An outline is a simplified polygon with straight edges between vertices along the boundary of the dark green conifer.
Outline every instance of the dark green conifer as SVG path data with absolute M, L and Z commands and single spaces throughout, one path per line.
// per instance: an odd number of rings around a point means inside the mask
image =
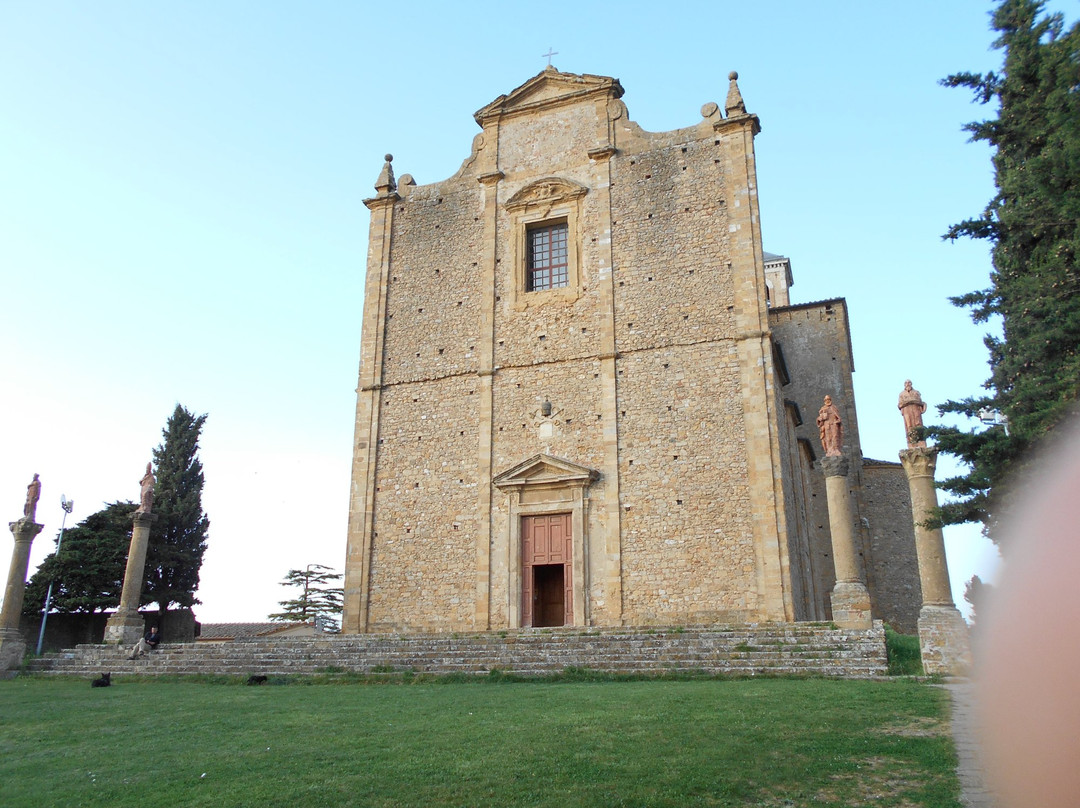
M 1000 35 L 994 45 L 1005 54 L 1002 73 L 958 73 L 942 81 L 946 86 L 971 88 L 978 102 L 998 105 L 996 117 L 966 125 L 974 140 L 992 145 L 997 193 L 980 216 L 951 226 L 945 238 L 973 237 L 992 242 L 991 286 L 953 299 L 954 304 L 971 308 L 974 322 L 1001 321 L 1001 337 L 986 336 L 991 371 L 985 394 L 943 404 L 938 409 L 974 418 L 995 410 L 1006 418 L 1006 424 L 966 431 L 945 426 L 927 429 L 942 450 L 968 463 L 970 471 L 941 483 L 957 499 L 941 508 L 944 523 L 981 522 L 987 535 L 996 540 L 995 529 L 1008 508 L 1008 478 L 1017 476 L 1032 452 L 1074 412 L 1080 386 L 1080 279 L 1076 259 L 1080 244 L 1080 27 L 1066 28 L 1061 14 L 1045 14 L 1042 0 L 1003 0 L 994 12 L 992 26 Z
M 157 517 L 151 526 L 141 604 L 156 603 L 162 612 L 174 605 L 184 609 L 199 602 L 195 597 L 208 534 L 209 520 L 203 512 L 201 500 L 204 478 L 201 461 L 198 456 L 198 441 L 207 415 L 196 416 L 178 404 L 163 430 L 164 442 L 153 451 L 156 481 L 153 512 Z

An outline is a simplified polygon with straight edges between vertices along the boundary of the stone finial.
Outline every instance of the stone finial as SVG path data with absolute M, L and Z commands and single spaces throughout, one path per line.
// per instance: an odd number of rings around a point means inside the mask
M 911 380 L 906 380 L 898 401 L 898 407 L 903 417 L 908 449 L 926 447 L 926 441 L 919 439 L 919 431 L 924 426 L 922 417 L 928 407 L 922 399 L 919 391 L 913 388 Z
M 147 514 L 151 513 L 153 504 L 155 479 L 152 470 L 152 464 L 148 463 L 143 477 L 140 481 L 140 503 L 135 513 L 138 514 Z
M 843 444 L 843 425 L 840 413 L 829 395 L 826 395 L 822 406 L 816 419 L 819 430 L 819 435 L 823 451 L 827 457 L 837 457 L 842 456 Z
M 735 114 L 740 115 L 746 115 L 746 108 L 737 83 L 738 75 L 736 71 L 729 72 L 729 87 L 725 104 L 725 111 L 729 117 Z
M 36 518 L 36 508 L 40 497 L 41 485 L 38 474 L 35 473 L 31 482 L 27 487 L 27 494 L 24 506 L 24 519 L 30 522 L 34 522 Z
M 374 187 L 378 192 L 378 196 L 386 196 L 395 191 L 396 189 L 394 174 L 391 164 L 393 159 L 393 155 L 389 153 L 385 155 L 385 162 Z

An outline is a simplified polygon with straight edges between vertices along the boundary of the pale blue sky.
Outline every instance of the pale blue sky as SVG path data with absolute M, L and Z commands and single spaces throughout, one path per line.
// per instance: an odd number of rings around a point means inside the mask
M 987 374 L 981 330 L 945 299 L 987 284 L 987 246 L 941 242 L 947 225 L 980 211 L 992 194 L 989 152 L 966 141 L 961 125 L 988 112 L 936 81 L 952 71 L 996 68 L 985 2 L 721 2 L 648 5 L 550 2 L 543 8 L 496 3 L 382 5 L 338 2 L 0 3 L 0 268 L 4 304 L 0 324 L 0 509 L 14 520 L 33 472 L 44 481 L 34 564 L 53 548 L 61 492 L 76 500 L 75 522 L 112 500 L 137 497 L 139 478 L 175 402 L 209 415 L 202 443 L 211 531 L 197 616 L 206 621 L 262 619 L 286 593 L 276 584 L 288 569 L 316 562 L 342 568 L 368 216 L 364 207 L 386 151 L 421 184 L 445 179 L 458 168 L 478 130 L 471 113 L 543 70 L 549 45 L 559 70 L 620 77 L 631 117 L 648 130 L 665 130 L 695 123 L 703 102 L 724 100 L 728 71 L 736 68 L 747 107 L 762 119 L 756 146 L 765 249 L 792 257 L 795 303 L 846 295 L 854 333 L 857 399 L 864 454 L 894 461 L 904 439 L 895 397 L 908 376 L 931 403 L 974 393 Z M 992 568 L 993 551 L 977 530 L 949 530 L 947 536 L 957 601 L 965 578 Z

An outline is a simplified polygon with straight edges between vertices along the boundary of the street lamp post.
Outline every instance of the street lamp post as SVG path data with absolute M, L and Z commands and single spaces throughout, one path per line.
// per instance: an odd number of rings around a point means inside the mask
M 47 592 L 37 646 L 36 653 L 39 657 L 42 652 L 43 642 L 51 600 L 53 583 L 51 580 Z M 66 520 L 67 515 L 71 513 L 74 505 L 73 500 L 68 500 L 65 495 L 62 495 L 61 504 L 64 513 L 57 543 L 56 555 L 58 557 L 62 543 Z

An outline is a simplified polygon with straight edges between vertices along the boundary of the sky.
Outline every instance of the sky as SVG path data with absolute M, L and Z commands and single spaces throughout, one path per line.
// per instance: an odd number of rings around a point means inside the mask
M 633 121 L 658 132 L 697 123 L 703 103 L 724 101 L 729 70 L 737 70 L 747 108 L 762 119 L 756 149 L 764 248 L 793 260 L 793 304 L 843 296 L 850 308 L 860 434 L 864 456 L 895 461 L 905 437 L 895 401 L 907 377 L 932 405 L 977 393 L 988 374 L 984 332 L 947 298 L 988 285 L 988 245 L 940 239 L 950 224 L 979 213 L 994 193 L 988 148 L 968 142 L 962 124 L 993 113 L 937 82 L 952 72 L 998 69 L 986 3 L 973 0 L 880 3 L 695 0 L 669 5 L 548 1 L 543 9 L 493 2 L 371 4 L 360 2 L 23 3 L 1 0 L 0 19 L 0 514 L 19 519 L 31 475 L 43 481 L 31 570 L 51 551 L 62 520 L 61 494 L 76 502 L 68 527 L 112 501 L 138 499 L 140 477 L 176 403 L 208 416 L 200 445 L 210 530 L 195 615 L 204 622 L 262 620 L 290 593 L 279 584 L 288 570 L 318 563 L 343 571 L 368 222 L 366 207 L 386 152 L 420 184 L 443 180 L 458 170 L 479 130 L 471 114 L 543 70 L 549 48 L 559 70 L 618 77 Z M 963 609 L 963 583 L 975 573 L 990 579 L 999 565 L 992 544 L 971 526 L 945 529 L 954 598 Z M 942 457 L 938 479 L 957 469 Z M 1075 3 L 1051 5 L 1074 17 Z M 0 559 L 13 547 L 5 530 Z

